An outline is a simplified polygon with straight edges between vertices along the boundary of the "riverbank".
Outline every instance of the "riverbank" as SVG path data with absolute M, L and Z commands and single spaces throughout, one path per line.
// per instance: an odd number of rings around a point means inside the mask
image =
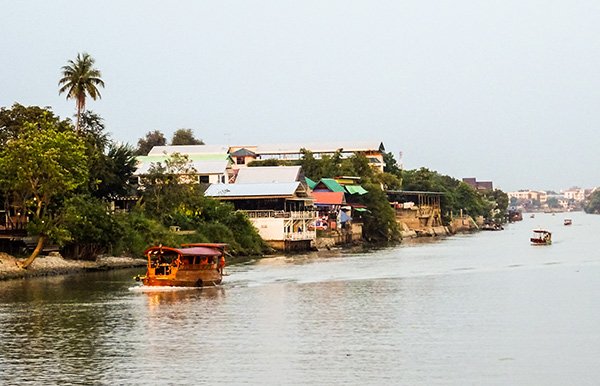
M 26 259 L 19 259 L 5 253 L 0 253 L 0 280 L 19 279 L 34 277 L 47 276 L 85 272 L 136 267 L 142 267 L 146 265 L 146 261 L 142 259 L 136 259 L 128 257 L 103 257 L 99 258 L 94 261 L 70 260 L 64 259 L 60 254 L 54 253 L 47 256 L 40 256 L 34 260 L 28 269 L 22 269 L 18 264 Z

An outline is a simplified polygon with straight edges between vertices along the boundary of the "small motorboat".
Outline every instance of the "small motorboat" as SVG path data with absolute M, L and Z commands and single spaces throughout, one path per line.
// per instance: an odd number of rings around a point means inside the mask
M 534 245 L 551 245 L 552 243 L 552 235 L 550 231 L 542 229 L 534 229 L 533 231 L 533 235 L 530 239 L 531 244 Z
M 570 219 L 564 219 L 564 225 L 572 225 L 572 220 Z

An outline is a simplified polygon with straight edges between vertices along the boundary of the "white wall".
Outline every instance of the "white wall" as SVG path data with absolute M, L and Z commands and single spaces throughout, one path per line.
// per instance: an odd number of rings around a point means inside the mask
M 284 218 L 251 218 L 250 220 L 257 229 L 259 234 L 263 240 L 284 240 Z

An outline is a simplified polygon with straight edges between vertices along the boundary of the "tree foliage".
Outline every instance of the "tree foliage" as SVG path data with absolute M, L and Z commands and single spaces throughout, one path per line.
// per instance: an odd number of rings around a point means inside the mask
M 172 137 L 171 145 L 204 145 L 204 142 L 200 139 L 195 138 L 192 129 L 187 129 L 183 128 L 175 131 Z
M 596 191 L 592 193 L 585 203 L 584 206 L 584 210 L 586 213 L 595 214 L 600 214 L 600 190 L 596 190 Z
M 154 146 L 165 146 L 167 142 L 166 138 L 162 132 L 158 130 L 154 130 L 146 133 L 145 137 L 139 139 L 138 141 L 137 148 L 134 155 L 147 155 Z
M 444 194 L 441 199 L 442 214 L 446 222 L 454 215 L 458 215 L 461 211 L 473 217 L 482 216 L 487 219 L 504 219 L 508 205 L 508 197 L 504 192 L 497 190 L 490 192 L 480 193 L 469 185 L 455 178 L 432 171 L 426 168 L 403 171 L 403 190 L 416 191 L 422 191 L 443 192 Z
M 39 237 L 38 246 L 23 266 L 29 265 L 40 251 L 47 237 L 58 239 L 62 238 L 62 232 L 55 220 L 54 208 L 60 198 L 86 183 L 88 177 L 87 160 L 85 152 L 85 145 L 79 136 L 71 131 L 61 131 L 55 120 L 51 119 L 42 119 L 35 123 L 25 123 L 17 137 L 10 140 L 10 145 L 0 149 L 0 186 L 5 195 L 21 198 L 14 202 L 23 205 L 23 210 L 31 214 L 30 231 Z
M 66 99 L 75 99 L 77 108 L 76 123 L 76 130 L 78 130 L 81 124 L 81 115 L 84 110 L 85 112 L 86 100 L 88 96 L 95 100 L 101 97 L 98 87 L 105 87 L 104 82 L 101 78 L 101 73 L 98 69 L 94 68 L 95 60 L 87 53 L 78 53 L 75 60 L 69 60 L 67 65 L 63 66 L 61 70 L 63 76 L 59 81 L 59 94 L 66 93 Z
M 23 131 L 26 123 L 49 122 L 56 126 L 58 131 L 73 130 L 69 120 L 60 120 L 50 109 L 37 106 L 24 106 L 15 102 L 10 108 L 4 107 L 0 108 L 0 146 L 6 146 L 9 140 L 14 139 Z
M 111 141 L 109 136 L 106 132 L 103 119 L 91 111 L 87 111 L 82 114 L 79 134 L 86 146 L 86 153 L 88 161 L 89 179 L 84 193 L 89 193 L 96 197 L 105 198 L 126 195 L 131 193 L 128 183 L 136 168 L 134 151 L 129 145 L 118 144 Z

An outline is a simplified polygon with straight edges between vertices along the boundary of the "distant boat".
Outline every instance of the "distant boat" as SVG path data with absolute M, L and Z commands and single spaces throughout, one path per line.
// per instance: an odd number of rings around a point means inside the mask
M 564 225 L 572 225 L 572 220 L 570 219 L 564 219 Z
M 551 232 L 548 231 L 543 229 L 534 229 L 533 232 L 533 237 L 529 238 L 532 245 L 551 245 L 552 241 L 552 236 Z

